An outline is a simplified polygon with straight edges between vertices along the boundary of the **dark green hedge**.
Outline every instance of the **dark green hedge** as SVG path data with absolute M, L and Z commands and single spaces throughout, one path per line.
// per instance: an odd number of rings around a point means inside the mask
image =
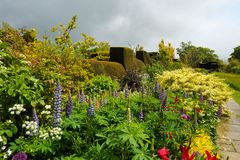
M 102 61 L 95 60 L 91 59 L 92 60 L 85 60 L 90 63 L 95 75 L 100 75 L 102 74 L 110 76 L 115 79 L 121 79 L 125 76 L 126 72 L 126 71 L 123 66 L 119 63 L 114 62 Z
M 136 58 L 142 61 L 142 63 L 143 61 L 145 65 L 150 64 L 152 63 L 149 53 L 148 53 L 145 51 L 137 51 L 136 54 Z
M 144 63 L 137 59 L 135 57 L 133 50 L 129 48 L 123 47 L 111 47 L 110 50 L 110 57 L 109 61 L 113 62 L 117 62 L 123 65 L 126 70 L 133 71 L 142 71 L 145 65 L 144 64 Z

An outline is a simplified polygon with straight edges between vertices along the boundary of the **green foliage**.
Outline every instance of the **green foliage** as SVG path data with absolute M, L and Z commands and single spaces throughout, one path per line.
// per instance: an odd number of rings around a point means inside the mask
M 229 64 L 227 66 L 227 71 L 233 73 L 240 74 L 240 60 L 239 60 L 235 58 L 230 58 Z
M 108 59 L 109 58 L 109 54 L 110 46 L 107 42 L 98 42 L 92 37 L 83 33 L 82 32 L 83 41 L 79 41 L 78 44 L 76 52 L 77 55 L 82 56 L 82 58 L 91 59 L 89 58 L 94 58 L 98 60 Z
M 102 74 L 107 76 L 111 76 L 114 79 L 122 79 L 123 75 L 124 77 L 126 73 L 126 71 L 123 66 L 119 63 L 114 62 L 100 61 L 94 60 L 90 59 L 92 60 L 87 60 L 87 62 L 91 64 L 91 66 L 93 69 L 94 74 L 97 75 L 102 75 Z
M 111 79 L 111 77 L 102 75 L 99 75 L 95 76 L 86 83 L 85 82 L 84 89 L 85 93 L 87 93 L 87 94 L 92 96 L 93 97 L 99 95 L 99 96 L 103 94 L 112 90 L 116 90 L 118 87 L 118 82 Z
M 219 60 L 217 55 L 215 53 L 214 55 L 214 50 L 208 49 L 210 48 L 199 47 L 192 45 L 191 42 L 187 42 L 189 43 L 182 42 L 180 45 L 180 48 L 177 48 L 177 53 L 179 56 L 182 62 L 190 67 L 196 68 L 197 66 L 198 68 L 199 63 L 215 62 L 218 62 Z
M 240 46 L 236 46 L 238 47 L 235 47 L 233 53 L 231 53 L 231 59 L 234 58 L 232 59 L 236 59 L 240 61 Z
M 40 79 L 35 78 L 32 74 L 27 63 L 22 59 L 17 59 L 14 57 L 3 48 L 0 52 L 0 80 L 1 84 L 0 85 L 0 104 L 2 104 L 2 107 L 4 111 L 2 111 L 1 118 L 6 118 L 6 114 L 10 105 L 11 107 L 15 104 L 26 104 L 27 106 L 31 106 L 35 107 L 39 104 L 44 104 L 43 98 L 43 90 L 42 83 L 38 80 Z

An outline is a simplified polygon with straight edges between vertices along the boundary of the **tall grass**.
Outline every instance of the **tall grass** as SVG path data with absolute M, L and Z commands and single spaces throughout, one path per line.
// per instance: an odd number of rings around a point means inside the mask
M 234 93 L 233 97 L 235 101 L 239 104 L 240 104 L 240 75 L 227 73 L 219 72 L 215 72 L 214 74 L 219 77 L 225 80 L 234 91 Z

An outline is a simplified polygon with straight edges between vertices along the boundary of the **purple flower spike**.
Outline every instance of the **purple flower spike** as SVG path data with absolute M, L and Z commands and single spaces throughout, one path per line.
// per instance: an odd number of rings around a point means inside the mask
M 56 88 L 54 92 L 54 102 L 53 117 L 53 127 L 60 127 L 61 115 L 61 110 L 62 96 L 61 98 L 62 94 L 62 89 L 60 84 L 58 81 Z
M 81 98 L 81 94 L 78 90 L 77 99 L 78 103 L 79 102 Z
M 184 98 L 188 98 L 188 94 L 185 92 L 184 91 L 183 96 Z
M 71 94 L 70 94 L 68 98 L 68 100 L 66 106 L 66 114 L 68 118 L 70 115 L 71 115 L 73 107 L 73 104 Z
M 159 98 L 161 102 L 163 102 L 165 98 L 165 91 L 162 89 L 159 95 Z
M 164 110 L 168 109 L 166 108 L 167 104 L 167 97 L 166 95 L 161 103 L 161 106 L 163 110 Z
M 217 116 L 220 118 L 222 115 L 222 107 L 220 105 L 217 112 Z
M 22 152 L 20 152 L 16 153 L 14 156 L 13 154 L 12 160 L 27 160 L 27 158 L 28 158 L 26 153 Z
M 214 103 L 212 99 L 209 99 L 208 102 L 209 105 L 212 106 L 214 105 Z
M 90 117 L 94 116 L 94 108 L 92 104 L 90 104 L 90 106 L 87 110 L 87 115 Z
M 203 97 L 202 93 L 200 93 L 199 102 L 200 100 L 200 105 L 203 105 L 204 101 L 204 95 Z
M 33 114 L 32 112 L 33 119 L 36 123 L 37 124 L 36 129 L 34 132 L 35 135 L 38 135 L 39 127 L 39 120 L 37 115 L 36 110 L 37 109 L 33 108 Z
M 84 103 L 85 101 L 85 95 L 83 91 L 81 93 L 80 99 L 80 103 Z
M 154 90 L 154 93 L 158 93 L 159 89 L 160 91 L 160 86 L 158 82 L 156 82 Z
M 125 98 L 128 99 L 129 97 L 129 89 L 127 88 L 125 88 Z
M 142 108 L 139 114 L 139 119 L 142 123 L 144 120 L 144 114 L 142 110 Z

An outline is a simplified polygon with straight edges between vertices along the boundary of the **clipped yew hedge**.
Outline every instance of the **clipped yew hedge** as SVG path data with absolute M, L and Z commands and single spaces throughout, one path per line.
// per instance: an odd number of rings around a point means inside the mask
M 89 60 L 85 60 L 90 64 L 93 69 L 94 74 L 96 75 L 100 75 L 102 74 L 110 76 L 115 79 L 121 79 L 126 75 L 126 71 L 122 65 L 120 63 L 104 61 L 100 61 L 91 59 Z
M 136 58 L 142 61 L 145 65 L 153 63 L 151 61 L 151 59 L 149 53 L 148 53 L 145 51 L 137 51 L 136 54 Z
M 124 47 L 111 47 L 110 50 L 110 57 L 109 61 L 113 62 L 117 62 L 123 65 L 126 70 L 133 71 L 142 71 L 144 68 L 144 63 L 136 58 L 132 49 Z

